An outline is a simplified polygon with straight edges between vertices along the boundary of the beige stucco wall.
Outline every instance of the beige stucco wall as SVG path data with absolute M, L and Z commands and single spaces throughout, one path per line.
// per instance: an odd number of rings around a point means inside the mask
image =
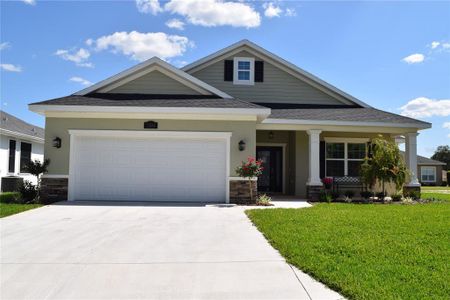
M 68 175 L 69 169 L 69 159 L 70 139 L 68 129 L 113 130 L 143 130 L 143 124 L 148 119 L 97 119 L 91 118 L 87 119 L 81 118 L 46 118 L 45 134 L 46 138 L 45 145 L 45 157 L 50 159 L 49 174 L 60 175 Z M 241 161 L 246 160 L 248 156 L 254 156 L 256 149 L 256 137 L 255 122 L 251 121 L 203 121 L 181 120 L 159 120 L 155 119 L 158 123 L 158 131 L 192 131 L 215 132 L 231 132 L 230 167 L 230 175 L 235 176 L 235 168 L 239 165 Z M 62 138 L 62 147 L 59 149 L 52 147 L 52 140 L 56 137 Z M 238 150 L 238 144 L 240 140 L 244 140 L 246 144 L 246 148 L 243 152 Z

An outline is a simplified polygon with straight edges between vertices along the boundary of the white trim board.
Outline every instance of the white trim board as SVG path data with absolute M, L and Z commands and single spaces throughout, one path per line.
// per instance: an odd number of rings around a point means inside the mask
M 163 138 L 186 139 L 195 140 L 195 139 L 218 140 L 225 140 L 226 153 L 225 162 L 225 203 L 229 203 L 230 199 L 229 190 L 230 167 L 231 153 L 230 147 L 232 132 L 209 132 L 165 131 L 147 131 L 125 130 L 89 130 L 69 129 L 70 139 L 69 177 L 68 196 L 68 201 L 75 201 L 74 197 L 75 193 L 74 189 L 75 185 L 75 170 L 77 162 L 75 160 L 76 156 L 74 152 L 76 142 L 78 137 L 84 137 L 88 136 L 93 137 L 109 137 L 132 138 Z
M 241 50 L 238 48 L 247 47 L 246 51 L 251 52 L 255 51 L 269 58 L 271 63 L 281 68 L 286 71 L 288 70 L 290 74 L 298 77 L 313 86 L 328 94 L 331 92 L 351 102 L 364 107 L 371 107 L 368 104 L 350 95 L 304 70 L 276 55 L 259 46 L 248 40 L 244 39 L 203 58 L 183 67 L 182 70 L 188 72 L 193 72 L 201 69 L 221 59 L 226 55 L 232 55 L 231 52 Z
M 85 95 L 92 92 L 102 89 L 109 85 L 113 84 L 116 86 L 121 85 L 123 81 L 127 82 L 126 79 L 130 76 L 134 76 L 135 73 L 142 71 L 147 68 L 154 66 L 158 66 L 162 69 L 164 69 L 173 75 L 173 79 L 177 78 L 181 83 L 185 84 L 189 82 L 195 85 L 220 97 L 225 98 L 233 98 L 233 97 L 202 81 L 190 75 L 166 62 L 162 60 L 157 57 L 153 57 L 137 65 L 108 78 L 97 83 L 91 86 L 74 93 L 74 95 Z
M 12 137 L 21 139 L 25 141 L 29 140 L 30 141 L 42 144 L 44 143 L 44 138 L 41 138 L 36 136 L 32 136 L 30 135 L 17 132 L 8 130 L 6 129 L 0 128 L 0 134 L 6 136 L 10 136 Z

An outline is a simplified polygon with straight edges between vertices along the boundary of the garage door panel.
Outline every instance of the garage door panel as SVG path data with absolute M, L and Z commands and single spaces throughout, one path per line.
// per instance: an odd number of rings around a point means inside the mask
M 73 199 L 78 200 L 164 201 L 183 201 L 224 202 L 226 193 L 226 166 L 227 144 L 225 139 L 204 140 L 206 139 L 150 138 L 89 137 L 79 136 L 74 139 L 73 156 L 76 161 L 71 172 Z

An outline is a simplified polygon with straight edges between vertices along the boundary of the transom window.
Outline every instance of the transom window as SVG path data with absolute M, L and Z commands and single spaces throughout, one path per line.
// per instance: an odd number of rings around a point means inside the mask
M 421 169 L 421 182 L 435 182 L 436 180 L 436 167 L 426 166 L 422 166 Z
M 236 84 L 253 85 L 254 83 L 254 58 L 239 57 L 235 57 L 234 60 L 234 71 L 235 73 L 233 77 L 234 78 L 233 83 Z
M 326 176 L 337 177 L 347 176 L 356 177 L 360 175 L 360 168 L 366 156 L 367 152 L 367 144 L 359 142 L 326 142 Z

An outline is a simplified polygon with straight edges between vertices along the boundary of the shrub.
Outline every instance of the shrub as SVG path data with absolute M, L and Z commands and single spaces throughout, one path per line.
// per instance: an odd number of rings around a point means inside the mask
M 242 160 L 241 165 L 236 168 L 236 173 L 240 176 L 248 179 L 249 185 L 250 200 L 253 201 L 252 183 L 252 179 L 253 177 L 257 177 L 261 175 L 264 168 L 262 166 L 262 160 L 257 160 L 253 157 L 248 157 L 248 158 L 247 162 L 243 161 Z
M 412 198 L 414 200 L 420 199 L 421 195 L 422 194 L 418 191 L 406 191 L 408 192 L 404 192 L 404 197 Z
M 341 193 L 335 192 L 331 192 L 331 197 L 333 200 L 334 201 L 335 201 L 339 198 L 340 194 Z
M 384 192 L 378 192 L 377 194 L 376 192 L 376 196 L 379 200 L 383 200 L 386 195 L 386 193 Z
M 21 195 L 19 192 L 5 192 L 0 194 L 0 203 L 20 203 Z
M 350 199 L 354 197 L 355 194 L 354 191 L 350 190 L 347 190 L 347 192 L 346 190 L 344 194 L 347 198 L 351 198 Z
M 271 197 L 265 194 L 261 194 L 257 199 L 256 203 L 257 205 L 266 206 L 270 206 L 271 204 Z
M 364 191 L 360 192 L 361 197 L 365 199 L 369 199 L 372 195 L 372 192 L 368 191 Z
M 19 191 L 21 195 L 21 202 L 24 203 L 34 202 L 37 196 L 37 187 L 30 182 L 25 180 L 23 183 L 23 184 L 19 189 Z
M 395 194 L 391 195 L 391 197 L 394 202 L 398 202 L 402 200 L 402 195 L 400 194 Z
M 326 202 L 331 203 L 332 199 L 332 196 L 328 193 L 324 191 L 323 191 L 321 192 L 320 192 L 319 196 L 319 200 L 322 202 Z

